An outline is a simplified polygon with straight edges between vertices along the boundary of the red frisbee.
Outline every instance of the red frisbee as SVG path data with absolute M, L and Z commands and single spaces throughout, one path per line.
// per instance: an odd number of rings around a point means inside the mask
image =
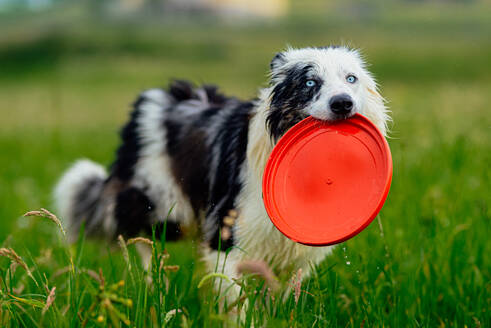
M 349 119 L 335 122 L 326 122 L 317 120 L 311 117 L 305 119 L 294 126 L 280 139 L 270 155 L 263 176 L 263 201 L 268 214 L 274 225 L 285 235 L 292 240 L 303 244 L 315 246 L 325 246 L 342 242 L 356 235 L 369 225 L 383 206 L 389 191 L 392 175 L 392 162 L 390 150 L 386 140 L 379 130 L 364 116 L 357 114 Z

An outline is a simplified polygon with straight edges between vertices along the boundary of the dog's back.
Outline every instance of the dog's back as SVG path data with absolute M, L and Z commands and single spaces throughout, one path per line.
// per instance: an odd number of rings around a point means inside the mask
M 88 160 L 79 160 L 63 175 L 55 190 L 55 197 L 61 217 L 66 221 L 74 237 L 83 222 L 87 233 L 112 238 L 118 234 L 133 236 L 143 232 L 150 233 L 153 225 L 159 230 L 166 219 L 166 239 L 171 240 L 179 238 L 182 224 L 188 224 L 195 218 L 203 219 L 205 238 L 213 248 L 232 246 L 233 238 L 218 241 L 221 220 L 234 206 L 234 201 L 241 187 L 239 173 L 245 158 L 249 118 L 253 107 L 252 103 L 226 97 L 216 91 L 216 87 L 206 86 L 195 88 L 186 81 L 173 81 L 168 90 L 154 89 L 143 92 L 135 103 L 130 119 L 121 132 L 122 143 L 117 152 L 117 156 L 108 175 L 103 167 Z

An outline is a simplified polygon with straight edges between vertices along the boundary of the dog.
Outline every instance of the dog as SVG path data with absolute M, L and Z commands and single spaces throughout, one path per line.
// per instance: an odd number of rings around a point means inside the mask
M 294 49 L 290 48 L 275 55 L 270 64 L 270 84 L 260 91 L 256 100 L 245 101 L 223 95 L 215 86 L 207 85 L 196 87 L 189 82 L 177 80 L 171 83 L 168 89 L 151 89 L 141 93 L 135 104 L 129 120 L 121 132 L 121 144 L 108 174 L 102 166 L 87 160 L 79 160 L 62 176 L 54 192 L 59 214 L 67 223 L 72 235 L 76 235 L 83 221 L 86 234 L 113 238 L 120 234 L 129 237 L 151 232 L 154 225 L 158 235 L 165 224 L 165 238 L 170 241 L 179 239 L 186 228 L 196 222 L 200 225 L 204 243 L 202 254 L 208 269 L 223 268 L 223 274 L 237 279 L 240 275 L 237 266 L 244 260 L 265 261 L 277 272 L 302 269 L 303 277 L 308 277 L 310 270 L 332 252 L 333 247 L 312 247 L 299 244 L 287 238 L 274 227 L 267 214 L 262 199 L 262 178 L 267 159 L 279 138 L 294 125 L 309 116 L 325 121 L 345 120 L 356 113 L 364 114 L 386 135 L 389 112 L 373 78 L 357 50 L 342 46 L 323 47 Z M 240 291 L 237 286 L 231 290 L 231 297 L 238 296 Z M 229 253 L 225 262 L 224 250 Z

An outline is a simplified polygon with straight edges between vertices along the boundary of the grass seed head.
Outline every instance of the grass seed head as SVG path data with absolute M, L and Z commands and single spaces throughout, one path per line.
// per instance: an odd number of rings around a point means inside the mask
M 12 248 L 0 248 L 0 256 L 6 257 L 18 265 L 21 266 L 34 281 L 37 285 L 37 283 L 32 274 L 32 273 L 25 262 L 22 259 Z
M 42 208 L 38 211 L 29 211 L 22 216 L 27 217 L 34 216 L 43 217 L 48 219 L 55 223 L 64 236 L 66 236 L 66 232 L 61 222 L 57 217 L 57 216 L 52 213 L 49 211 L 43 208 Z
M 294 276 L 293 278 L 292 276 L 292 283 L 294 291 L 294 295 L 295 303 L 298 304 L 301 292 L 301 285 L 302 269 L 300 268 Z
M 90 277 L 92 278 L 100 284 L 102 283 L 101 278 L 99 274 L 100 273 L 95 272 L 95 271 L 90 269 L 82 268 L 81 271 L 82 272 L 86 274 Z
M 135 237 L 137 238 L 132 238 L 127 241 L 126 244 L 127 245 L 135 244 L 140 243 L 146 244 L 150 246 L 153 246 L 153 241 L 150 240 L 146 238 L 142 237 Z
M 42 315 L 44 315 L 49 308 L 53 303 L 56 297 L 55 294 L 56 287 L 53 287 L 50 291 L 47 298 L 46 304 L 42 311 Z
M 181 268 L 177 265 L 166 265 L 168 266 L 163 266 L 163 269 L 167 272 L 176 272 Z
M 131 264 L 129 256 L 129 251 L 128 253 L 127 245 L 122 235 L 119 235 L 118 238 L 118 243 L 121 249 L 122 249 L 123 257 L 128 266 L 128 267 L 131 271 Z

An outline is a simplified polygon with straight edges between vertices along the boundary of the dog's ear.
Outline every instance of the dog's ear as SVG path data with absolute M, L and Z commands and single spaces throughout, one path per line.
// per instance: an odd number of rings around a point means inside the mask
M 272 72 L 273 72 L 286 63 L 286 58 L 284 54 L 285 53 L 280 52 L 275 55 L 270 64 L 270 68 Z
M 380 129 L 384 136 L 387 136 L 388 130 L 388 124 L 391 120 L 388 109 L 385 104 L 386 102 L 382 95 L 379 93 L 375 84 L 372 79 L 371 85 L 367 87 L 367 98 L 363 110 L 363 114 L 365 115 Z

